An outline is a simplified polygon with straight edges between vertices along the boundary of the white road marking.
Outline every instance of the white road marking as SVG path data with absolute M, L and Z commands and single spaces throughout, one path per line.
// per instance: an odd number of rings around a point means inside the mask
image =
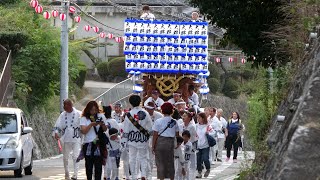
M 223 162 L 217 162 L 216 165 L 220 164 L 219 165 L 219 166 L 212 168 L 211 168 L 209 176 L 206 178 L 202 178 L 202 180 L 206 180 L 211 179 L 216 176 L 220 174 L 225 170 L 234 164 L 232 159 L 230 159 L 229 162 L 227 162 L 223 160 Z M 65 178 L 63 173 L 59 173 L 59 174 L 52 176 L 47 177 L 45 178 L 41 178 L 41 180 L 64 180 Z M 78 180 L 86 180 L 86 176 L 85 169 L 80 169 L 78 175 Z M 241 163 L 239 160 L 243 160 L 245 159 L 245 155 L 242 151 L 238 156 L 238 161 L 237 163 Z M 249 158 L 253 158 L 254 156 L 254 152 L 247 152 L 246 157 Z M 237 177 L 237 175 L 233 175 L 223 179 L 226 180 L 232 180 Z M 122 166 L 123 168 L 123 163 L 121 160 L 120 169 L 120 173 L 121 175 L 123 171 Z M 154 177 L 153 175 L 152 180 L 156 180 L 157 179 L 155 175 Z M 70 172 L 70 175 L 74 174 L 72 173 L 74 172 Z M 223 154 L 224 156 L 225 154 L 225 150 Z

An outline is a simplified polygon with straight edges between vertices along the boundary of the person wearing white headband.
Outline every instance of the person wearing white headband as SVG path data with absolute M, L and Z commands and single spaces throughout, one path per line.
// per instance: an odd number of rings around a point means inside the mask
M 182 99 L 179 100 L 174 104 L 176 108 L 178 111 L 182 111 L 186 110 L 186 102 Z
M 116 103 L 114 106 L 114 111 L 112 111 L 111 117 L 117 121 L 117 123 L 121 123 L 122 122 L 122 118 L 124 114 L 123 110 L 122 109 L 122 105 L 120 103 Z

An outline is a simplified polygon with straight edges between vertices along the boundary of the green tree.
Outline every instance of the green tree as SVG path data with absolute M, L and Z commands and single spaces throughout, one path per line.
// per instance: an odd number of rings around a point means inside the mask
M 114 77 L 118 76 L 122 77 L 126 77 L 127 75 L 126 71 L 125 70 L 125 57 L 117 57 L 119 58 L 114 58 L 113 60 L 108 63 L 108 70 L 111 76 L 112 75 Z
M 7 46 L 12 49 L 17 46 L 19 46 L 14 53 L 13 72 L 13 78 L 16 83 L 16 90 L 15 94 L 16 100 L 19 106 L 23 106 L 31 110 L 38 105 L 43 104 L 55 94 L 59 94 L 60 76 L 60 34 L 59 30 L 51 26 L 49 21 L 46 21 L 42 16 L 35 13 L 33 9 L 28 6 L 25 1 L 9 6 L 0 6 L 0 22 L 2 23 L 0 27 L 0 33 L 1 43 L 6 42 Z M 79 47 L 74 46 L 70 46 L 69 51 L 69 61 L 70 89 L 73 89 L 74 83 L 72 83 L 79 77 L 80 71 L 79 65 L 83 67 L 79 60 Z M 19 38 L 12 43 L 11 40 L 16 37 Z
M 107 80 L 107 76 L 110 75 L 108 68 L 108 62 L 102 62 L 98 64 L 97 67 L 98 73 L 101 79 L 105 81 Z
M 210 92 L 214 94 L 217 92 L 218 92 L 218 91 L 220 87 L 220 83 L 218 79 L 214 78 L 209 78 L 207 81 L 208 85 L 210 89 Z
M 264 32 L 271 32 L 275 25 L 283 22 L 284 16 L 283 12 L 278 8 L 287 2 L 276 0 L 254 0 L 256 1 L 240 0 L 227 1 L 217 0 L 188 0 L 193 5 L 199 8 L 201 13 L 204 14 L 211 23 L 227 30 L 226 34 L 224 36 L 224 41 L 233 43 L 243 50 L 248 56 L 256 56 L 255 64 L 261 64 L 266 67 L 270 65 L 275 65 L 276 61 L 275 57 L 277 56 L 278 63 L 285 63 L 288 58 L 281 58 L 286 56 L 281 56 L 274 51 L 274 39 L 270 39 Z
M 224 95 L 233 99 L 237 98 L 238 97 L 240 93 L 239 89 L 239 85 L 237 81 L 231 78 L 227 78 L 224 86 L 222 90 L 222 91 Z
M 19 1 L 20 0 L 1 0 L 0 2 L 0 6 L 1 5 L 14 4 L 15 3 Z

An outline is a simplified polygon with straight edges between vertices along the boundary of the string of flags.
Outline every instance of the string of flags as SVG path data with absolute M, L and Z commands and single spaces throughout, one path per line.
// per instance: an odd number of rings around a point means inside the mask
M 29 4 L 30 6 L 30 7 L 34 8 L 36 13 L 39 14 L 43 14 L 43 17 L 46 19 L 55 18 L 60 17 L 58 18 L 62 21 L 66 20 L 67 16 L 65 13 L 61 13 L 57 10 L 48 11 L 44 11 L 44 9 L 42 5 L 40 4 L 38 0 L 31 0 Z M 125 38 L 126 37 L 119 37 L 113 36 L 115 35 L 111 33 L 107 33 L 103 31 L 97 26 L 91 27 L 90 25 L 86 25 L 84 28 L 85 31 L 88 32 L 91 30 L 100 35 L 98 36 L 103 39 L 106 38 L 113 39 L 118 43 L 123 42 Z M 81 16 L 78 15 L 73 18 L 74 22 L 79 23 L 81 22 Z M 76 13 L 76 9 L 74 6 L 70 6 L 69 9 L 69 13 L 75 14 Z

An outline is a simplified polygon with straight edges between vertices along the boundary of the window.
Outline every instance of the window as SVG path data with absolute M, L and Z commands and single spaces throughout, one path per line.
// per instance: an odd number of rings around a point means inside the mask
M 24 127 L 28 127 L 29 126 L 27 120 L 27 119 L 23 113 L 21 114 L 23 125 Z
M 17 118 L 15 114 L 0 114 L 0 134 L 15 133 L 17 133 Z

